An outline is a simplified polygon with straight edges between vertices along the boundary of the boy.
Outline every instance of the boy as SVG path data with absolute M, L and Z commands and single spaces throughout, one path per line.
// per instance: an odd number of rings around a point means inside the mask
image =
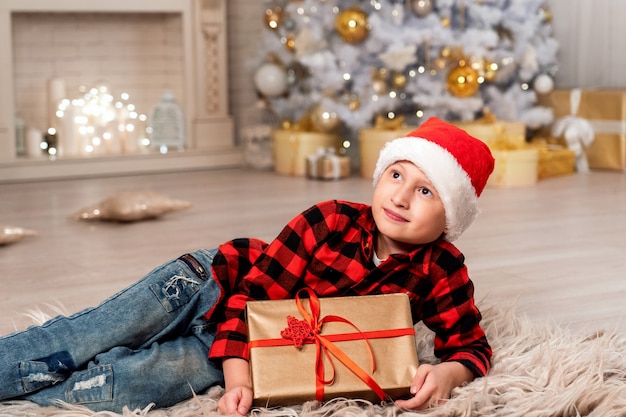
M 406 292 L 410 297 L 414 322 L 421 320 L 435 332 L 435 353 L 443 360 L 439 365 L 420 365 L 411 387 L 412 398 L 395 402 L 398 407 L 420 409 L 449 397 L 451 389 L 488 372 L 491 350 L 479 325 L 480 315 L 473 302 L 473 287 L 463 262 L 463 256 L 451 243 L 471 224 L 477 213 L 477 200 L 493 168 L 493 159 L 486 145 L 459 129 L 437 119 L 430 119 L 408 137 L 392 141 L 382 150 L 374 174 L 374 193 L 371 206 L 343 201 L 330 201 L 317 204 L 294 218 L 270 245 L 255 239 L 240 239 L 225 243 L 217 250 L 202 250 L 187 254 L 152 271 L 142 280 L 97 306 L 67 318 L 61 317 L 0 339 L 0 399 L 20 398 L 51 405 L 57 400 L 82 404 L 94 410 L 120 411 L 123 407 L 142 408 L 151 403 L 164 408 L 216 384 L 225 384 L 226 391 L 218 403 L 220 413 L 247 415 L 252 401 L 247 360 L 247 340 L 244 312 L 247 300 L 293 298 L 302 287 L 310 287 L 321 297 Z

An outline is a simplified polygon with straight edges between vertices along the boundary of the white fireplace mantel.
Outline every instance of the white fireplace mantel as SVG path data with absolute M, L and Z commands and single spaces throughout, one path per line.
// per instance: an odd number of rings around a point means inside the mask
M 193 169 L 233 166 L 241 164 L 241 153 L 234 144 L 232 119 L 228 114 L 227 24 L 226 8 L 227 0 L 109 0 L 105 2 L 98 0 L 1 0 L 0 8 L 0 182 L 52 178 Z M 186 116 L 187 146 L 185 150 L 174 154 L 122 155 L 101 157 L 61 158 L 54 160 L 32 160 L 17 157 L 15 143 L 15 110 L 12 26 L 12 15 L 19 12 L 34 13 L 79 13 L 83 12 L 124 13 L 177 13 L 181 14 L 184 64 L 184 105 Z

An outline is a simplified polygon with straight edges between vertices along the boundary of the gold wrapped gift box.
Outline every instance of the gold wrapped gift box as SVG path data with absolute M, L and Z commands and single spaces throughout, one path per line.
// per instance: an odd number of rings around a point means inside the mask
M 492 117 L 470 122 L 455 122 L 454 124 L 488 145 L 495 160 L 494 171 L 488 179 L 487 186 L 492 187 L 517 187 L 535 185 L 538 179 L 538 167 L 539 153 L 538 148 L 530 147 L 526 142 L 526 127 L 524 123 L 516 121 L 499 121 Z
M 572 174 L 575 172 L 576 160 L 575 152 L 561 145 L 542 143 L 532 144 L 537 146 L 539 151 L 538 158 L 538 178 L 539 180 L 552 177 Z
M 376 164 L 380 151 L 387 142 L 397 138 L 403 137 L 417 128 L 415 127 L 405 127 L 394 129 L 385 129 L 376 127 L 360 129 L 359 134 L 360 156 L 360 168 L 362 177 L 368 179 L 372 179 Z
M 491 150 L 495 160 L 494 170 L 488 180 L 487 186 L 494 187 L 518 187 L 534 185 L 538 179 L 538 166 L 539 150 L 536 148 L 527 147 L 522 149 L 508 150 Z
M 320 148 L 327 148 L 332 147 L 336 149 L 339 144 L 339 135 L 332 133 L 325 133 L 305 131 L 301 131 L 293 129 L 277 129 L 272 132 L 272 147 L 274 163 L 274 169 L 276 173 L 287 175 L 302 176 L 306 176 L 306 161 L 308 156 L 315 153 Z
M 306 162 L 306 174 L 308 178 L 330 180 L 346 178 L 350 176 L 351 171 L 350 158 L 346 156 L 339 156 L 335 154 L 335 148 L 325 149 L 321 148 L 316 155 L 308 155 Z
M 337 397 L 358 398 L 379 402 L 380 398 L 375 391 L 332 354 L 332 362 L 322 353 L 324 379 L 331 379 L 334 364 L 335 380 L 328 384 L 319 384 L 316 374 L 316 343 L 303 343 L 300 348 L 294 346 L 294 342 L 281 336 L 281 331 L 286 331 L 289 315 L 301 321 L 304 317 L 297 304 L 311 314 L 312 299 L 294 300 L 251 301 L 247 303 L 247 321 L 250 343 L 250 364 L 255 406 L 293 405 L 316 399 L 322 394 L 324 401 Z M 359 330 L 346 323 L 331 320 L 323 324 L 319 336 L 329 340 L 363 371 L 373 378 L 386 395 L 394 399 L 407 394 L 418 365 L 415 339 L 408 297 L 405 293 L 381 295 L 319 298 L 319 316 L 311 318 L 314 324 L 338 316 L 353 323 Z M 372 360 L 375 361 L 376 370 L 372 373 Z M 371 356 L 364 334 L 371 347 Z
M 580 102 L 576 116 L 586 119 L 594 128 L 595 138 L 585 152 L 591 169 L 626 170 L 626 90 L 602 89 L 595 90 L 582 90 Z M 571 90 L 556 90 L 540 98 L 540 104 L 551 107 L 554 111 L 554 120 L 571 115 Z
M 478 119 L 480 120 L 469 122 L 454 122 L 453 124 L 464 130 L 472 136 L 486 143 L 491 148 L 497 147 L 499 143 L 506 142 L 507 146 L 511 148 L 520 148 L 526 145 L 526 127 L 523 122 L 515 121 L 502 121 L 494 119 L 486 119 L 488 120 Z

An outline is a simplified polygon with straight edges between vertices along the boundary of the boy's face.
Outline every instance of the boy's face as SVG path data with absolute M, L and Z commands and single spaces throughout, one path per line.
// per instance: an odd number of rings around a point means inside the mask
M 372 206 L 373 216 L 379 231 L 377 251 L 392 253 L 409 252 L 415 245 L 432 242 L 441 236 L 446 227 L 444 207 L 439 195 L 423 172 L 412 163 L 407 161 L 398 161 L 387 168 L 382 175 L 373 192 Z

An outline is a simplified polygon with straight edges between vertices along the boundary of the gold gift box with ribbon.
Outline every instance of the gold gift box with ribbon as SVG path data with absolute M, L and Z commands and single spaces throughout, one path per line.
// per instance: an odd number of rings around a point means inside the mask
M 247 323 L 249 335 L 250 366 L 255 406 L 295 405 L 311 400 L 326 401 L 335 397 L 358 398 L 378 402 L 407 395 L 418 365 L 415 337 L 407 294 L 394 294 L 342 297 L 317 298 L 312 291 L 305 289 L 293 300 L 252 301 L 247 303 Z M 306 293 L 310 298 L 303 298 Z
M 350 162 L 350 158 L 346 156 L 340 156 L 336 154 L 335 148 L 319 148 L 316 154 L 310 155 L 307 157 L 306 166 L 306 174 L 308 178 L 330 180 L 345 178 L 349 176 L 351 171 Z
M 536 184 L 538 177 L 538 170 L 539 150 L 526 144 L 526 127 L 524 123 L 515 121 L 497 121 L 494 115 L 485 109 L 485 117 L 472 122 L 458 122 L 454 124 L 488 145 L 495 160 L 494 170 L 488 179 L 487 186 L 492 187 L 522 187 Z
M 301 131 L 294 129 L 277 129 L 272 132 L 272 148 L 274 163 L 274 169 L 276 173 L 295 176 L 302 176 L 306 175 L 306 162 L 308 156 L 315 153 L 318 148 L 338 148 L 339 136 L 334 133 L 327 133 L 307 131 Z
M 576 153 L 562 145 L 548 143 L 546 139 L 536 138 L 531 142 L 531 146 L 535 147 L 539 150 L 538 159 L 538 179 L 540 180 L 552 177 L 572 174 L 575 172 L 576 160 Z
M 539 150 L 536 148 L 527 147 L 523 148 L 510 150 L 502 150 L 492 149 L 492 154 L 495 160 L 494 172 L 490 175 L 487 184 L 488 187 L 520 187 L 534 185 L 538 179 L 538 170 Z
M 589 167 L 593 169 L 626 170 L 626 90 L 610 89 L 568 90 L 556 90 L 545 96 L 540 97 L 540 104 L 553 108 L 555 121 L 569 116 L 583 119 L 592 126 L 594 137 L 590 144 L 584 144 L 584 151 Z
M 387 142 L 397 138 L 405 137 L 409 133 L 418 128 L 414 126 L 406 126 L 404 123 L 404 117 L 400 116 L 392 120 L 387 119 L 381 116 L 377 116 L 374 127 L 361 129 L 359 132 L 360 158 L 360 172 L 362 177 L 368 179 L 372 179 L 376 164 L 380 151 Z
M 523 148 L 526 144 L 526 126 L 523 122 L 517 121 L 507 121 L 499 120 L 487 109 L 483 109 L 484 116 L 474 121 L 462 122 L 453 122 L 453 124 L 462 129 L 472 136 L 486 143 L 490 148 L 494 148 L 503 144 L 512 149 L 516 149 Z

